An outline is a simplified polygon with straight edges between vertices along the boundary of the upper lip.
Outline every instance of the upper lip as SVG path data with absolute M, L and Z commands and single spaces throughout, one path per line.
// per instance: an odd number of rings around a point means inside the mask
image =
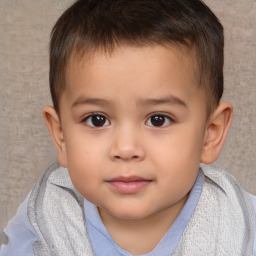
M 139 181 L 149 181 L 151 180 L 142 177 L 136 176 L 131 176 L 127 177 L 123 176 L 118 176 L 120 177 L 116 177 L 107 181 L 111 182 L 118 181 L 122 182 L 126 182 Z

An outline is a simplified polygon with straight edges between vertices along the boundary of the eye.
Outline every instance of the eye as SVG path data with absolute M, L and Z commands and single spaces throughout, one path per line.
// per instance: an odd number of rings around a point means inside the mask
M 108 126 L 110 123 L 108 119 L 103 115 L 99 114 L 92 114 L 88 116 L 82 121 L 85 122 L 88 126 L 95 127 L 101 127 Z
M 167 126 L 173 122 L 172 118 L 163 114 L 155 114 L 151 116 L 147 119 L 146 124 L 147 125 L 153 127 L 163 127 Z

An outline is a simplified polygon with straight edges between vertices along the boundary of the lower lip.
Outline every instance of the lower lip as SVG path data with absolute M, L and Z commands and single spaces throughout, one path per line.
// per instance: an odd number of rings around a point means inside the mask
M 140 191 L 150 184 L 151 182 L 152 181 L 142 180 L 126 182 L 124 181 L 120 181 L 116 180 L 118 181 L 110 181 L 108 182 L 114 190 L 120 193 L 127 194 L 131 194 L 136 193 Z

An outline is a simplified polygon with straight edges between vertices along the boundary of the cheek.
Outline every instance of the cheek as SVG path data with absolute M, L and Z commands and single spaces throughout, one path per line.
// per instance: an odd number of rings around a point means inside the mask
M 104 146 L 105 144 L 100 137 L 95 135 L 93 136 L 89 134 L 89 135 L 81 129 L 77 129 L 68 134 L 66 134 L 65 141 L 67 155 L 68 163 L 71 165 L 78 165 L 78 167 L 82 165 L 95 164 L 98 162 L 97 159 L 101 158 L 104 151 Z
M 74 185 L 78 191 L 82 194 L 84 194 L 84 190 L 89 190 L 93 188 L 101 179 L 103 171 L 102 165 L 103 159 L 103 150 L 102 146 L 97 145 L 94 140 L 92 141 L 81 136 L 73 136 L 70 140 L 66 141 L 67 165 L 69 171 L 70 177 Z
M 190 173 L 194 177 L 198 170 L 203 142 L 203 138 L 202 134 L 198 129 L 188 125 L 184 126 L 181 125 L 174 129 L 173 129 L 171 134 L 167 134 L 161 138 L 157 141 L 152 142 L 151 144 L 154 145 L 150 154 L 155 164 L 159 170 L 159 174 L 166 177 L 170 179 L 176 180 L 180 178 L 181 180 L 185 178 L 190 176 Z
M 170 159 L 177 159 L 176 163 L 177 162 L 181 162 L 182 163 L 184 161 L 177 161 L 180 159 L 184 159 L 194 158 L 199 159 L 196 156 L 200 154 L 202 148 L 202 144 L 203 140 L 201 135 L 199 135 L 200 133 L 195 130 L 191 129 L 179 129 L 179 131 L 178 132 L 174 132 L 161 138 L 153 144 L 154 146 L 154 150 L 157 152 L 161 152 L 161 154 L 162 158 L 168 161 Z
M 68 164 L 68 169 L 71 180 L 74 186 L 81 195 L 88 199 L 95 193 L 96 189 L 99 185 L 100 183 L 103 179 L 102 171 L 99 165 L 99 161 L 92 159 L 89 154 L 87 159 L 87 157 L 79 157 L 79 155 L 75 155 L 71 161 L 71 158 Z M 90 158 L 90 161 L 86 160 Z

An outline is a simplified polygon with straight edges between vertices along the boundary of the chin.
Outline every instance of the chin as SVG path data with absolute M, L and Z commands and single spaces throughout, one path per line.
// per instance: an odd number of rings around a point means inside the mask
M 149 212 L 145 210 L 139 209 L 132 209 L 132 207 L 128 209 L 127 208 L 125 209 L 120 210 L 120 209 L 117 211 L 109 211 L 108 213 L 114 217 L 115 218 L 122 220 L 136 220 L 143 219 L 149 216 Z

